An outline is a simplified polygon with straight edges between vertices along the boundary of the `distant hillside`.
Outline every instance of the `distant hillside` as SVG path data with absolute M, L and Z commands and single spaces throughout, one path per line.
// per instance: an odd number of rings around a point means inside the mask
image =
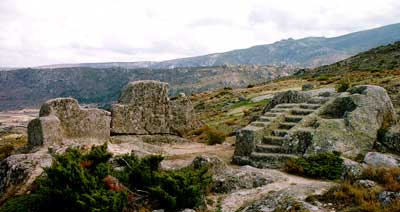
M 65 64 L 50 66 L 45 66 L 41 68 L 68 67 L 78 67 L 107 68 L 112 67 L 135 68 L 143 67 L 164 69 L 180 67 L 194 67 L 217 66 L 228 64 L 246 64 L 250 65 L 254 64 L 263 65 L 285 66 L 300 67 L 316 67 L 333 63 L 344 59 L 377 46 L 386 45 L 400 40 L 400 24 L 395 24 L 382 27 L 331 38 L 319 37 L 310 37 L 296 40 L 290 39 L 279 41 L 271 44 L 254 46 L 250 48 L 237 50 L 194 57 L 177 59 L 159 62 L 152 62 L 146 61 L 142 62 L 108 63 Z
M 84 103 L 89 103 L 106 104 L 117 99 L 121 88 L 130 81 L 139 80 L 158 80 L 170 83 L 170 90 L 172 95 L 182 92 L 188 93 L 205 91 L 223 87 L 243 87 L 249 84 L 264 82 L 282 76 L 286 76 L 292 74 L 294 70 L 289 68 L 278 68 L 270 66 L 244 66 L 228 66 L 193 68 L 180 68 L 163 70 L 155 69 L 127 69 L 119 68 L 97 69 L 84 67 L 72 68 L 46 69 L 23 69 L 0 72 L 0 110 L 24 107 L 37 106 L 48 99 L 56 97 L 73 97 Z
M 400 41 L 395 43 L 391 44 L 374 48 L 368 51 L 361 53 L 349 58 L 333 64 L 320 67 L 312 71 L 316 73 L 332 73 L 352 71 L 374 71 L 389 70 L 400 69 Z

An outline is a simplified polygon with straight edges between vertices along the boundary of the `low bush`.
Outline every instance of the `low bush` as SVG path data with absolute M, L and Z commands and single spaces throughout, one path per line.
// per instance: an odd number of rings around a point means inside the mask
M 9 200 L 0 208 L 0 212 L 21 212 L 56 211 L 60 212 L 67 211 L 95 211 L 104 212 L 139 211 L 162 208 L 172 212 L 182 208 L 193 208 L 201 205 L 204 201 L 204 195 L 208 192 L 211 181 L 211 177 L 208 173 L 207 167 L 197 170 L 190 168 L 172 171 L 160 170 L 160 164 L 164 157 L 158 155 L 145 157 L 141 159 L 133 155 L 128 155 L 117 157 L 112 161 L 114 165 L 118 164 L 119 169 L 115 170 L 109 161 L 112 155 L 107 150 L 107 145 L 93 147 L 90 152 L 84 154 L 78 149 L 68 150 L 65 154 L 56 156 L 51 167 L 45 168 L 44 175 L 35 181 L 36 187 L 31 194 L 20 196 Z
M 89 153 L 83 154 L 77 149 L 68 150 L 65 154 L 56 156 L 51 167 L 44 169 L 45 175 L 36 180 L 37 190 L 30 195 L 19 197 L 8 202 L 0 211 L 56 211 L 60 212 L 67 211 L 122 211 L 127 202 L 127 192 L 115 192 L 108 189 L 103 182 L 104 178 L 112 173 L 111 166 L 106 162 L 110 159 L 111 154 L 107 152 L 107 145 L 102 146 L 94 147 Z M 34 202 L 34 208 L 30 207 Z M 23 210 L 27 208 L 30 210 Z
M 333 152 L 331 153 L 318 153 L 318 154 L 302 158 L 290 159 L 286 162 L 285 169 L 288 173 L 296 174 L 309 177 L 316 178 L 329 179 L 331 180 L 338 179 L 341 175 L 343 168 L 343 160 L 340 156 L 340 152 Z
M 340 81 L 336 86 L 336 91 L 339 92 L 346 92 L 351 86 L 349 82 L 347 81 Z
M 207 132 L 208 139 L 207 143 L 210 145 L 221 144 L 225 141 L 226 137 L 226 134 L 224 132 L 214 129 L 209 129 Z
M 14 150 L 14 146 L 10 145 L 3 145 L 5 146 L 0 146 L 0 161 L 6 158 L 11 155 Z

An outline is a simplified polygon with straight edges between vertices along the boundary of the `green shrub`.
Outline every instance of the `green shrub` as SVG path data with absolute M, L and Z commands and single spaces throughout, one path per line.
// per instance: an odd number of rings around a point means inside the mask
M 36 180 L 37 189 L 32 194 L 19 197 L 8 201 L 0 211 L 56 211 L 60 212 L 67 211 L 122 211 L 127 202 L 127 193 L 123 191 L 117 192 L 108 189 L 103 181 L 106 176 L 112 174 L 112 169 L 108 161 L 111 157 L 111 154 L 107 152 L 107 144 L 101 146 L 93 147 L 89 153 L 83 154 L 77 149 L 70 149 L 65 154 L 56 156 L 50 168 L 44 168 L 44 175 Z
M 336 91 L 339 92 L 345 92 L 351 87 L 349 82 L 345 81 L 340 81 L 336 86 Z
M 339 152 L 335 151 L 331 153 L 321 153 L 303 158 L 290 159 L 286 162 L 285 169 L 287 172 L 300 175 L 316 178 L 330 179 L 331 180 L 339 178 L 342 172 L 343 166 L 343 160 L 340 156 Z
M 193 208 L 202 204 L 204 199 L 204 194 L 209 191 L 211 180 L 207 167 L 197 170 L 190 168 L 172 171 L 160 170 L 160 164 L 164 157 L 158 155 L 150 156 L 140 159 L 134 155 L 128 155 L 116 157 L 113 164 L 119 164 L 121 169 L 115 170 L 109 161 L 112 155 L 107 150 L 107 145 L 93 147 L 90 152 L 83 154 L 79 149 L 70 149 L 65 154 L 55 156 L 52 166 L 44 170 L 44 175 L 35 181 L 37 189 L 33 190 L 31 194 L 20 196 L 9 200 L 0 208 L 0 212 L 28 212 L 55 211 L 59 212 L 70 211 L 94 211 L 103 212 L 138 211 L 143 208 L 162 208 L 172 211 L 183 208 Z
M 214 129 L 209 129 L 207 132 L 208 139 L 207 143 L 210 145 L 221 144 L 225 141 L 226 135 L 224 132 Z
M 186 168 L 179 170 L 173 171 L 159 170 L 160 164 L 164 157 L 159 156 L 151 156 L 140 159 L 133 155 L 125 155 L 117 160 L 120 164 L 125 166 L 125 171 L 120 173 L 119 179 L 132 190 L 140 189 L 149 192 L 153 202 L 153 204 L 165 209 L 172 210 L 182 208 L 192 208 L 202 204 L 204 197 L 204 193 L 208 192 L 211 181 L 211 177 L 208 173 L 208 169 L 204 168 L 199 170 L 194 170 L 190 168 Z
M 6 158 L 11 155 L 14 150 L 14 147 L 11 145 L 3 145 L 5 146 L 1 146 L 0 149 L 0 161 Z

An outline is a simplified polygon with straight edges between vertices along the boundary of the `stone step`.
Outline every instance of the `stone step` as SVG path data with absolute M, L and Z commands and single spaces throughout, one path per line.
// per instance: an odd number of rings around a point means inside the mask
M 270 122 L 273 118 L 272 117 L 264 116 L 260 116 L 258 120 L 262 122 Z
M 286 153 L 286 149 L 281 146 L 275 145 L 258 144 L 257 146 L 256 144 L 256 152 L 265 153 Z
M 292 128 L 297 124 L 293 122 L 283 122 L 281 123 L 280 123 L 278 128 L 281 129 L 286 129 L 288 130 Z
M 283 113 L 271 112 L 267 112 L 263 115 L 269 117 L 275 117 L 282 114 Z
M 288 159 L 293 158 L 297 158 L 297 156 L 289 154 L 266 153 L 265 153 L 253 152 L 252 154 L 251 152 L 250 159 L 260 168 L 282 168 L 285 164 Z
M 292 110 L 292 115 L 308 115 L 314 112 L 316 110 L 306 109 L 294 109 L 296 110 Z
M 273 136 L 278 136 L 283 137 L 287 135 L 288 134 L 288 130 L 284 129 L 275 129 L 277 130 L 273 130 L 272 133 Z
M 274 107 L 277 108 L 284 108 L 288 109 L 292 108 L 300 106 L 298 105 L 300 104 L 292 103 L 293 104 L 288 103 L 286 104 L 279 104 Z
M 311 109 L 315 110 L 319 108 L 320 107 L 322 106 L 319 104 L 301 104 L 300 107 L 302 109 Z
M 271 123 L 269 122 L 255 121 L 250 124 L 250 125 L 258 127 L 266 127 Z
M 284 144 L 282 143 L 286 140 L 285 139 L 284 137 L 272 136 L 265 136 L 262 141 L 263 144 L 271 145 L 275 145 L 280 146 Z
M 284 113 L 290 111 L 290 109 L 288 108 L 274 108 L 269 111 L 271 112 Z
M 330 97 L 325 97 L 317 96 L 319 97 L 314 97 L 307 101 L 307 103 L 314 104 L 323 104 L 330 100 Z
M 304 118 L 304 116 L 298 115 L 288 115 L 286 116 L 285 117 L 285 121 L 288 122 L 298 123 L 299 122 Z

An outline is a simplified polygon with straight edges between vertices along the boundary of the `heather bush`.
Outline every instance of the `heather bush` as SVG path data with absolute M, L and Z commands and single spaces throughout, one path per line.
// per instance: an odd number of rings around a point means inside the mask
M 331 180 L 339 178 L 342 172 L 343 166 L 343 160 L 340 156 L 340 153 L 335 151 L 331 153 L 320 153 L 306 157 L 302 158 L 290 159 L 286 162 L 285 169 L 287 172 L 304 176 L 315 178 L 329 179 Z

